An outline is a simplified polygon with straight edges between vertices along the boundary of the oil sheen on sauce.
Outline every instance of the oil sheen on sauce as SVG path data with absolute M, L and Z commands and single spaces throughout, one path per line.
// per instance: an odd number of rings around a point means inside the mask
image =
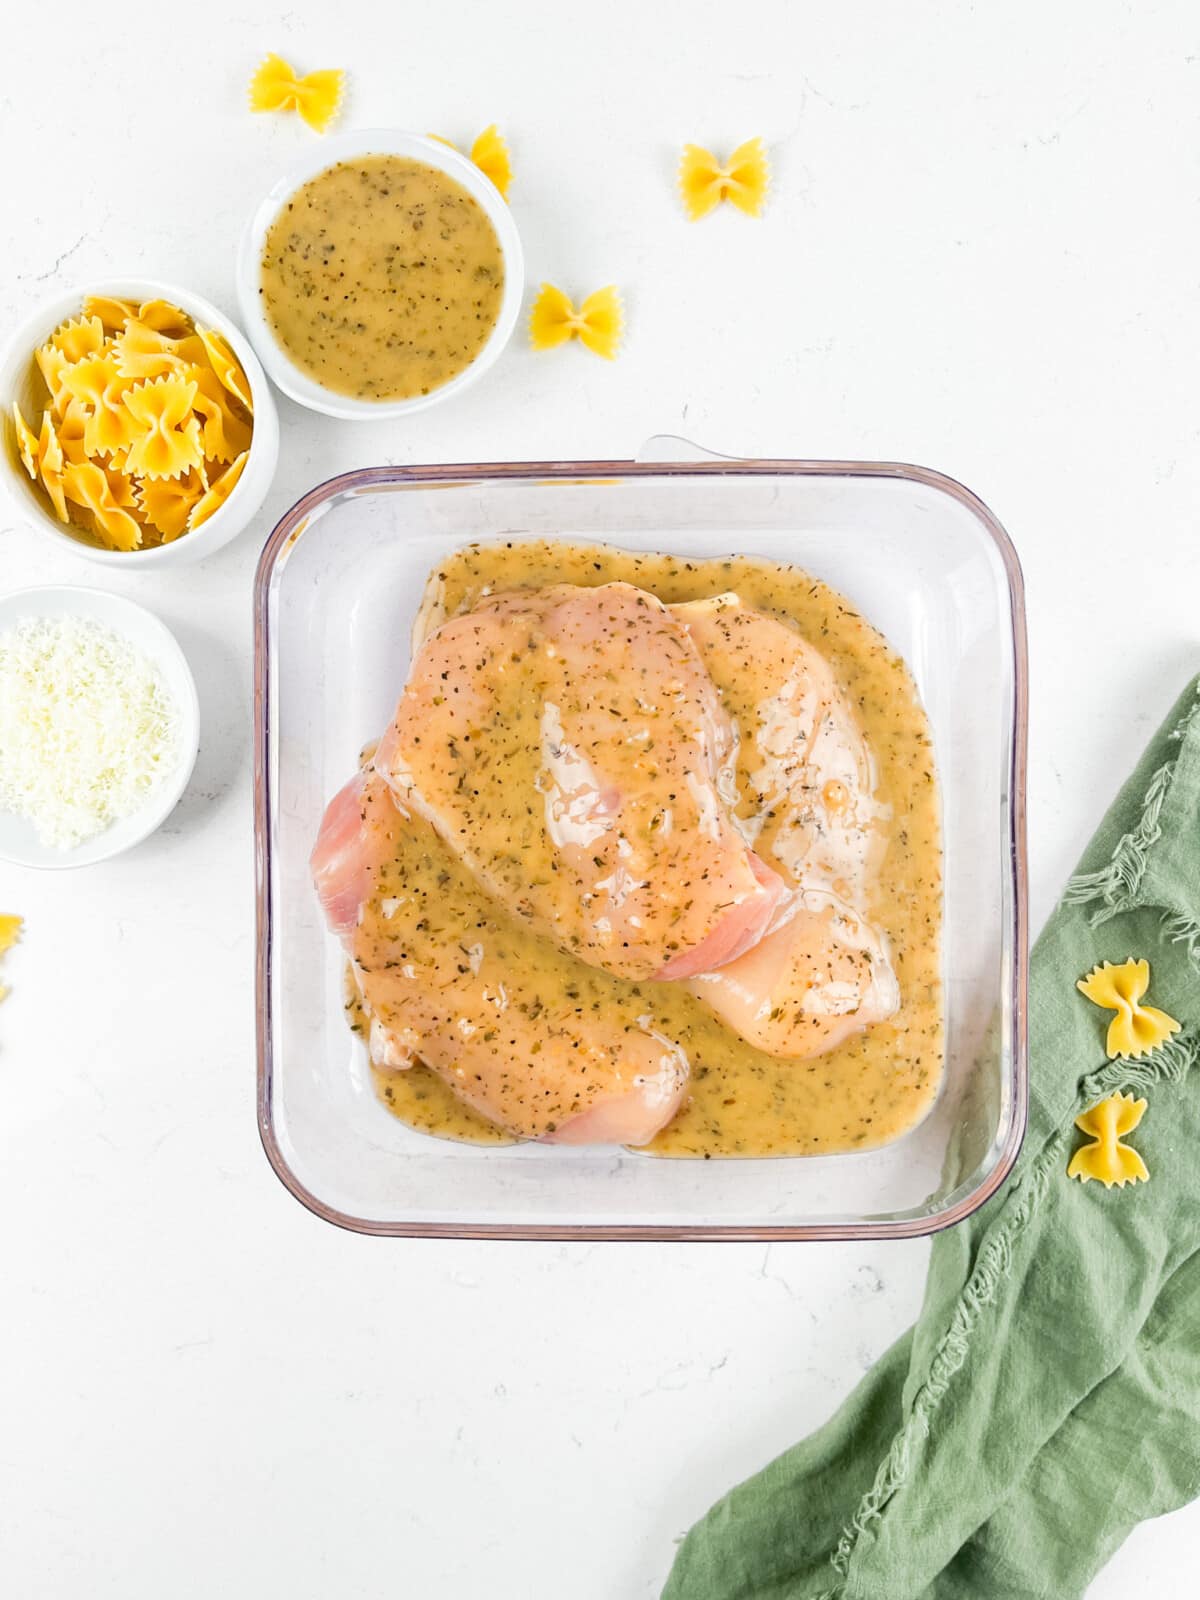
M 334 165 L 307 182 L 289 199 L 267 234 L 261 266 L 260 295 L 267 322 L 293 363 L 328 390 L 359 399 L 380 401 L 415 398 L 443 385 L 463 371 L 481 351 L 497 321 L 504 285 L 504 260 L 496 231 L 482 207 L 459 183 L 431 166 L 400 156 L 374 155 Z
M 430 582 L 436 618 L 468 610 L 486 594 L 559 583 L 598 584 L 623 579 L 672 604 L 736 592 L 745 604 L 789 622 L 828 658 L 876 756 L 884 854 L 867 910 L 890 940 L 902 998 L 897 1014 L 810 1060 L 782 1061 L 746 1044 L 677 983 L 625 981 L 577 960 L 532 932 L 487 895 L 431 828 L 396 829 L 396 854 L 363 911 L 356 949 L 367 962 L 389 943 L 385 904 L 399 882 L 431 908 L 430 938 L 462 926 L 507 969 L 521 972 L 528 989 L 560 1009 L 565 996 L 578 1011 L 644 1020 L 681 1045 L 690 1061 L 690 1098 L 646 1150 L 659 1156 L 702 1157 L 818 1154 L 872 1147 L 895 1139 L 922 1118 L 936 1095 L 944 1057 L 940 941 L 942 899 L 940 809 L 929 729 L 908 669 L 878 632 L 837 592 L 798 569 L 746 558 L 700 561 L 541 541 L 469 546 L 444 561 Z M 480 1143 L 508 1143 L 511 1137 L 462 1104 L 439 1076 L 419 1066 L 403 1071 L 373 1071 L 376 1087 L 387 1108 L 412 1127 L 441 1137 Z M 741 692 L 752 703 L 755 686 L 747 681 Z M 362 1025 L 351 999 L 351 1025 Z

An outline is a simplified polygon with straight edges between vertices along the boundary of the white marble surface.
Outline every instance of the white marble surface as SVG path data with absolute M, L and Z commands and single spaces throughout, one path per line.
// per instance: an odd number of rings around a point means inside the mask
M 0 1591 L 27 1600 L 424 1595 L 599 1600 L 656 1595 L 677 1537 L 720 1491 L 819 1422 L 918 1309 L 927 1247 L 563 1247 L 380 1242 L 338 1233 L 303 1212 L 267 1169 L 254 1128 L 249 706 L 250 576 L 262 537 L 304 488 L 340 469 L 376 462 L 628 456 L 649 433 L 675 429 L 731 453 L 906 458 L 954 473 L 987 499 L 1016 538 L 1029 582 L 1033 699 L 1030 805 L 1035 917 L 1040 919 L 1112 790 L 1200 656 L 1197 419 L 1200 23 L 1189 1 L 1023 0 L 1013 4 L 645 4 L 412 7 L 360 0 L 248 8 L 214 0 L 181 26 L 145 0 L 113 12 L 69 0 L 8 15 L 0 79 L 0 291 L 5 325 L 57 288 L 118 270 L 179 280 L 232 309 L 233 242 L 253 200 L 310 135 L 297 121 L 249 117 L 243 86 L 266 49 L 352 73 L 346 125 L 402 124 L 466 139 L 495 118 L 512 140 L 529 272 L 582 292 L 614 279 L 627 293 L 631 339 L 618 364 L 515 346 L 492 378 L 455 405 L 399 426 L 330 424 L 284 403 L 281 472 L 261 517 L 233 548 L 192 574 L 108 579 L 0 515 L 0 585 L 91 580 L 136 595 L 176 628 L 200 679 L 205 742 L 192 788 L 163 834 L 131 856 L 80 875 L 38 876 L 0 867 L 0 902 L 29 918 L 0 1032 Z M 673 200 L 672 163 L 685 138 L 725 146 L 758 131 L 771 143 L 777 192 L 761 224 L 728 213 L 689 228 Z M 1141 1529 L 1092 1588 L 1093 1600 L 1180 1593 L 1200 1551 L 1200 1511 Z

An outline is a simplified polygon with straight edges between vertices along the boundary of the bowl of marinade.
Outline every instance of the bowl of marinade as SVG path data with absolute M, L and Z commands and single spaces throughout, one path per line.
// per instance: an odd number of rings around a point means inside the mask
M 498 359 L 517 324 L 523 291 L 523 252 L 511 211 L 494 185 L 467 157 L 431 137 L 395 130 L 371 130 L 337 135 L 282 175 L 261 202 L 243 233 L 238 262 L 239 300 L 248 335 L 271 378 L 291 399 L 325 414 L 349 420 L 392 418 L 420 410 L 454 395 L 483 375 Z

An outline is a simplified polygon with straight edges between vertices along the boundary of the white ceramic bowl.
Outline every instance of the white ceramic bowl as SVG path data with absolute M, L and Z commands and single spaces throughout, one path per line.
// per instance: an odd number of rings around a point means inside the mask
M 80 867 L 105 860 L 132 848 L 153 833 L 174 809 L 190 779 L 199 746 L 199 706 L 194 680 L 181 648 L 167 627 L 152 613 L 128 599 L 89 588 L 70 586 L 56 586 L 19 590 L 0 598 L 0 633 L 27 617 L 73 616 L 88 619 L 122 637 L 155 663 L 180 713 L 179 759 L 175 771 L 155 788 L 140 808 L 73 849 L 60 850 L 41 843 L 30 820 L 0 809 L 0 858 L 19 865 L 51 870 Z
M 208 301 L 176 285 L 152 280 L 116 278 L 80 286 L 43 303 L 12 335 L 0 356 L 0 407 L 2 411 L 3 448 L 0 461 L 0 478 L 20 515 L 59 544 L 88 559 L 126 571 L 147 571 L 166 566 L 191 564 L 221 548 L 247 526 L 261 506 L 275 474 L 279 450 L 279 427 L 274 398 L 256 354 L 235 324 Z M 197 323 L 222 334 L 241 364 L 251 389 L 254 413 L 250 453 L 241 477 L 226 503 L 197 529 L 168 544 L 130 552 L 108 550 L 90 541 L 86 533 L 59 522 L 43 493 L 27 474 L 18 457 L 11 405 L 16 399 L 35 431 L 40 422 L 41 405 L 36 403 L 34 352 L 64 319 L 79 316 L 85 297 L 105 295 L 135 301 L 163 299 L 178 307 Z
M 524 284 L 524 261 L 519 235 L 509 207 L 491 181 L 465 156 L 429 137 L 397 130 L 361 130 L 336 135 L 314 145 L 310 154 L 290 167 L 271 188 L 248 223 L 240 244 L 237 265 L 238 303 L 248 335 L 272 380 L 285 394 L 306 407 L 343 420 L 376 420 L 402 417 L 444 401 L 473 383 L 496 361 L 512 335 L 520 313 Z M 287 200 L 306 182 L 337 163 L 370 155 L 399 155 L 431 166 L 451 177 L 478 202 L 495 228 L 504 259 L 505 283 L 498 317 L 489 339 L 469 366 L 448 382 L 424 395 L 398 400 L 363 401 L 326 388 L 296 366 L 278 342 L 261 308 L 260 269 L 267 233 Z

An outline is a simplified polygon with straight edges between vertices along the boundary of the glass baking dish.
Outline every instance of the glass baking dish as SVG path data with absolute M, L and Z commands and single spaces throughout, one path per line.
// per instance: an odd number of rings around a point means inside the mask
M 373 468 L 351 472 L 315 488 L 283 517 L 265 546 L 255 582 L 255 793 L 258 917 L 258 1117 L 265 1150 L 281 1181 L 316 1214 L 348 1228 L 383 1235 L 560 1239 L 827 1239 L 918 1236 L 965 1218 L 995 1191 L 1013 1165 L 1024 1129 L 1026 1100 L 1025 629 L 1020 565 L 1002 526 L 968 490 L 934 471 L 888 463 L 705 460 Z M 669 1161 L 611 1147 L 473 1147 L 408 1130 L 376 1101 L 362 1047 L 345 1024 L 340 950 L 325 930 L 307 864 L 324 805 L 354 769 L 361 747 L 385 727 L 407 672 L 410 629 L 428 571 L 450 551 L 471 540 L 554 537 L 702 557 L 741 553 L 799 565 L 840 588 L 908 660 L 932 723 L 944 805 L 946 1069 L 938 1102 L 918 1127 L 884 1148 L 821 1157 Z

